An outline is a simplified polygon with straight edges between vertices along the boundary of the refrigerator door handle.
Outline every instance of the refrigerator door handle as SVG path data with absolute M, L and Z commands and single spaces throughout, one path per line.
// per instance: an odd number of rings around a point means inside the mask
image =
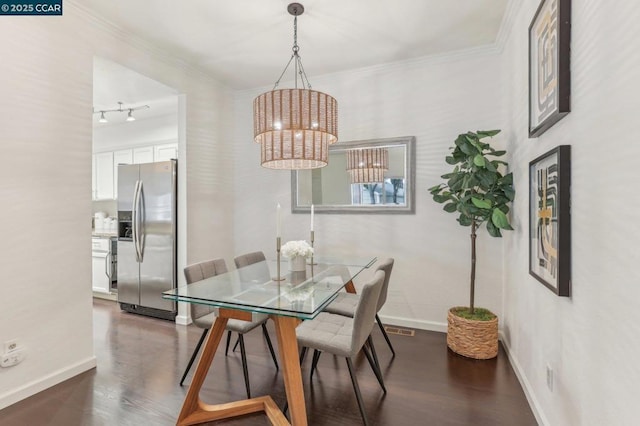
M 144 194 L 143 181 L 140 181 L 138 195 L 139 200 L 138 205 L 138 217 L 139 221 L 138 226 L 138 236 L 139 256 L 140 262 L 143 262 L 144 255 L 145 239 L 145 218 L 146 214 L 144 198 Z
M 138 207 L 139 203 L 140 182 L 141 181 L 137 180 L 135 186 L 133 199 L 132 214 L 132 238 L 136 256 L 136 262 L 141 262 L 140 256 L 139 233 L 140 233 L 138 221 L 139 211 Z

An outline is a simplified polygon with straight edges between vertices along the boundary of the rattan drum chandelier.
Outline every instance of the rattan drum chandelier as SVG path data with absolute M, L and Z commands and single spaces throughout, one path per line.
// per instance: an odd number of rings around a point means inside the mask
M 329 145 L 337 142 L 337 101 L 332 97 L 324 93 L 312 90 L 301 61 L 297 39 L 297 17 L 304 12 L 304 7 L 298 3 L 290 3 L 287 9 L 290 14 L 294 16 L 294 36 L 293 53 L 284 70 L 275 84 L 273 90 L 259 95 L 254 101 L 253 109 L 254 115 L 254 137 L 256 142 L 261 144 L 261 165 L 266 168 L 279 169 L 312 169 L 327 166 Z M 279 83 L 292 61 L 295 69 L 295 89 L 277 89 Z M 298 77 L 303 88 L 298 89 Z
M 384 181 L 384 173 L 389 169 L 389 161 L 388 150 L 385 148 L 368 148 L 366 149 L 352 149 L 347 151 L 347 170 L 350 176 L 351 183 L 375 183 Z

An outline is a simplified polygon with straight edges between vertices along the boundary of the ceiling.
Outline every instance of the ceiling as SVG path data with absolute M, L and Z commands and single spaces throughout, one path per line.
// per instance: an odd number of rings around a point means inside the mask
M 303 0 L 304 12 L 298 19 L 298 44 L 305 71 L 313 85 L 314 76 L 434 55 L 494 44 L 509 0 Z M 132 36 L 154 45 L 167 53 L 204 70 L 234 89 L 246 89 L 272 85 L 280 76 L 292 53 L 293 37 L 293 17 L 287 11 L 288 0 L 257 0 L 251 1 L 215 0 L 193 0 L 177 2 L 142 0 L 77 0 L 95 15 L 113 24 Z M 284 80 L 293 80 L 293 72 L 290 68 L 290 75 Z
M 135 119 L 142 119 L 177 113 L 177 91 L 165 85 L 111 61 L 95 56 L 93 66 L 93 101 L 94 113 L 93 118 L 94 126 L 110 126 L 124 123 L 127 117 L 127 108 L 133 108 L 148 105 L 149 109 L 140 109 L 133 112 Z M 105 124 L 97 123 L 100 116 L 99 110 L 110 110 L 120 108 L 118 102 L 122 102 L 122 108 L 125 112 L 119 112 L 105 113 L 109 122 Z

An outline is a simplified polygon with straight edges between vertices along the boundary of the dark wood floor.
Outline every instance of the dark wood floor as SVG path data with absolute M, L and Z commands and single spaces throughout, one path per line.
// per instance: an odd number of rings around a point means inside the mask
M 201 332 L 195 326 L 183 327 L 169 322 L 121 312 L 114 302 L 94 299 L 94 336 L 98 367 L 0 411 L 0 424 L 5 426 L 74 425 L 116 426 L 127 425 L 174 425 L 191 377 L 180 387 L 178 381 Z M 414 337 L 390 335 L 398 356 L 393 358 L 376 326 L 374 337 L 388 393 L 382 393 L 373 373 L 361 353 L 356 363 L 358 378 L 369 417 L 373 424 L 394 426 L 409 425 L 537 425 L 518 381 L 502 348 L 497 359 L 485 361 L 470 360 L 454 354 L 446 348 L 446 335 L 417 330 Z M 320 359 L 319 368 L 311 383 L 308 379 L 310 355 L 302 366 L 309 425 L 362 425 L 345 361 L 326 354 Z M 202 399 L 211 404 L 246 398 L 239 352 L 225 356 L 221 345 L 203 388 Z M 281 376 L 275 369 L 261 334 L 258 329 L 245 336 L 253 397 L 269 393 L 281 407 L 286 400 Z M 267 425 L 268 421 L 262 415 L 251 415 L 237 420 L 215 423 L 219 425 Z M 275 332 L 270 321 L 269 327 L 275 345 Z

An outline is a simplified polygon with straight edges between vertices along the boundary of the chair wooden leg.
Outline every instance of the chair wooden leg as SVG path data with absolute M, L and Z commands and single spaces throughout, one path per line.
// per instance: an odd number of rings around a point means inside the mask
M 265 324 L 263 322 L 262 326 L 262 330 L 273 360 L 276 368 L 278 370 L 279 368 L 275 353 L 272 344 L 270 337 Z
M 362 350 L 367 358 L 368 361 L 379 383 L 380 384 L 383 391 L 385 394 L 387 392 L 379 366 L 375 361 L 371 354 L 369 354 L 368 350 L 363 346 Z
M 225 351 L 225 356 L 229 355 L 228 354 L 228 349 L 229 349 L 232 332 L 229 330 L 228 329 L 227 335 Z
M 322 352 L 316 349 L 315 348 L 314 352 L 312 364 L 310 374 L 310 380 L 312 379 L 314 371 L 316 370 L 319 359 L 322 353 Z
M 376 316 L 376 322 L 377 322 L 382 333 L 394 357 L 395 357 L 395 351 L 393 347 L 381 321 L 377 313 Z
M 186 368 L 180 381 L 179 385 L 182 386 L 185 379 L 196 357 L 205 338 L 209 330 L 210 329 L 204 329 L 198 342 L 193 352 L 189 362 Z
M 241 352 L 241 356 L 244 376 L 247 396 L 248 400 L 251 398 L 250 391 L 250 387 L 248 371 L 247 364 L 245 348 L 243 336 L 241 333 L 238 333 Z
M 370 426 L 364 409 L 364 405 L 360 391 L 352 362 L 350 358 L 346 358 L 347 364 L 356 396 L 360 412 L 365 426 Z

